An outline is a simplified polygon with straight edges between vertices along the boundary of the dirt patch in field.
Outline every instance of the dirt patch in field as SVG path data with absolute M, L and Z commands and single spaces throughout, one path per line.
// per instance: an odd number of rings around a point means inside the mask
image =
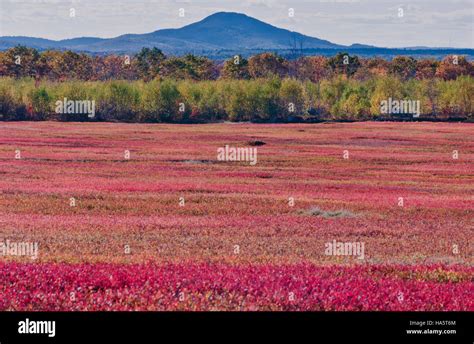
M 348 218 L 354 217 L 358 216 L 354 213 L 348 210 L 343 209 L 339 210 L 331 211 L 326 211 L 317 207 L 312 207 L 310 208 L 305 210 L 301 210 L 298 212 L 302 215 L 313 216 L 317 216 L 327 218 Z

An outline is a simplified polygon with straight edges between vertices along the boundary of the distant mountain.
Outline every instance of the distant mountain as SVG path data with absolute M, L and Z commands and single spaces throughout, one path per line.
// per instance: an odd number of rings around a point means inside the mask
M 221 12 L 209 16 L 198 22 L 176 29 L 164 29 L 145 34 L 128 34 L 109 39 L 104 39 L 89 37 L 76 38 L 57 41 L 30 37 L 0 37 L 0 49 L 6 49 L 19 44 L 41 49 L 69 49 L 77 51 L 85 51 L 98 53 L 113 52 L 136 52 L 143 47 L 157 47 L 167 53 L 182 53 L 196 51 L 230 50 L 265 49 L 269 50 L 319 48 L 342 48 L 342 46 L 320 39 L 276 27 L 246 15 L 237 13 Z
M 383 48 L 357 43 L 347 46 L 335 44 L 328 41 L 279 28 L 243 14 L 228 12 L 220 12 L 209 16 L 198 22 L 176 29 L 164 29 L 144 34 L 127 34 L 108 39 L 89 37 L 83 37 L 56 41 L 39 38 L 14 36 L 0 37 L 0 51 L 19 45 L 24 45 L 40 50 L 53 49 L 70 50 L 94 54 L 123 53 L 135 53 L 144 47 L 156 47 L 169 55 L 180 55 L 188 53 L 194 53 L 216 59 L 220 59 L 239 54 L 246 56 L 263 51 L 273 51 L 281 53 L 287 56 L 298 56 L 312 54 L 333 55 L 339 51 L 350 51 L 361 56 L 384 56 L 388 58 L 398 54 L 405 54 L 415 56 L 428 56 L 439 57 L 452 52 L 474 56 L 474 49 L 460 50 L 419 47 L 405 48 Z
M 46 39 L 29 37 L 19 36 L 5 36 L 0 38 L 0 49 L 2 50 L 7 49 L 13 47 L 17 45 L 22 45 L 37 49 L 54 48 L 59 47 L 59 41 L 54 41 Z
M 349 46 L 350 49 L 371 49 L 378 48 L 375 46 L 367 45 L 358 43 L 355 43 Z

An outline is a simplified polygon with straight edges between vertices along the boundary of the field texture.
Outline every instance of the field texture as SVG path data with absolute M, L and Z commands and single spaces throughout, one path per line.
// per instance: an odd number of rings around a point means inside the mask
M 13 243 L 38 243 L 37 258 L 0 249 L 0 310 L 474 310 L 474 125 L 446 123 L 364 123 L 296 125 L 215 124 L 209 125 L 180 125 L 89 123 L 20 122 L 0 124 L 0 244 L 4 247 Z M 257 148 L 258 163 L 253 165 L 245 161 L 218 161 L 217 149 L 224 146 Z M 363 255 L 327 254 L 327 242 L 355 243 L 363 246 Z

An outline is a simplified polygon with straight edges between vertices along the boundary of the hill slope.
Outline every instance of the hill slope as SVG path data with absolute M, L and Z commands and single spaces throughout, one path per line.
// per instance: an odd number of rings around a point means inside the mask
M 22 44 L 41 49 L 55 48 L 94 52 L 135 52 L 144 47 L 157 47 L 168 53 L 180 53 L 194 51 L 205 51 L 225 49 L 233 50 L 262 49 L 271 49 L 275 50 L 297 48 L 337 48 L 344 47 L 325 40 L 307 36 L 302 34 L 279 28 L 243 14 L 226 12 L 219 12 L 207 17 L 200 21 L 177 29 L 165 29 L 145 34 L 128 34 L 109 39 L 86 37 L 56 41 L 38 38 L 24 37 L 0 37 L 0 49 L 8 48 L 18 44 Z

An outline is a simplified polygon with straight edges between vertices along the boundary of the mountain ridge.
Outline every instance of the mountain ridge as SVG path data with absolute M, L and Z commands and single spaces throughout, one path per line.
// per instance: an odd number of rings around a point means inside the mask
M 208 50 L 229 49 L 233 50 L 264 49 L 279 50 L 283 49 L 318 48 L 343 48 L 344 46 L 332 42 L 274 26 L 242 13 L 230 12 L 217 12 L 206 17 L 199 21 L 174 29 L 160 29 L 149 33 L 139 34 L 124 34 L 113 38 L 79 37 L 60 40 L 53 40 L 24 36 L 6 36 L 0 37 L 0 49 L 5 49 L 20 44 L 42 49 L 67 49 L 99 53 L 104 52 L 121 52 L 126 51 L 135 52 L 143 47 L 150 47 L 155 46 L 168 53 L 181 52 L 192 50 Z
M 79 37 L 60 40 L 53 40 L 24 36 L 6 36 L 0 37 L 0 51 L 19 45 L 25 45 L 40 50 L 55 49 L 98 54 L 108 54 L 135 53 L 144 47 L 156 47 L 162 50 L 165 54 L 174 55 L 182 55 L 188 53 L 194 53 L 211 56 L 214 51 L 226 51 L 234 53 L 253 51 L 285 51 L 290 53 L 305 50 L 318 50 L 337 51 L 346 50 L 369 51 L 391 50 L 404 50 L 409 51 L 414 48 L 384 48 L 358 43 L 347 46 L 277 27 L 242 13 L 230 12 L 217 12 L 206 17 L 199 21 L 177 28 L 161 29 L 142 34 L 125 34 L 111 38 L 87 37 Z M 422 47 L 418 50 L 435 50 L 440 48 L 432 48 Z

